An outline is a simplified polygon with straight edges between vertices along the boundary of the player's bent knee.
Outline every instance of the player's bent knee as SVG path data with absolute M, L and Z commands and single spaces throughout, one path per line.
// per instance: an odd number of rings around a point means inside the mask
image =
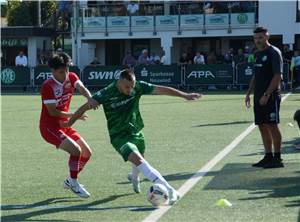
M 70 152 L 71 155 L 77 156 L 81 156 L 82 152 L 82 150 L 80 146 L 76 144 L 77 145 L 74 144 L 71 149 Z
M 139 166 L 144 160 L 144 159 L 140 153 L 138 152 L 131 152 L 128 157 L 128 161 L 129 161 L 137 166 Z
M 81 139 L 76 141 L 76 142 L 80 147 L 82 151 L 81 155 L 82 155 L 87 158 L 90 158 L 92 154 L 92 151 L 88 144 L 81 138 Z
M 82 149 L 82 151 L 81 155 L 86 158 L 90 158 L 92 154 L 92 151 L 89 149 Z
M 81 147 L 74 141 L 69 138 L 66 138 L 61 144 L 59 147 L 59 149 L 61 149 L 69 153 L 70 155 L 79 156 L 81 155 L 82 151 Z
M 81 156 L 82 154 L 82 150 L 79 146 L 77 147 L 73 150 L 73 154 L 71 155 L 77 156 Z

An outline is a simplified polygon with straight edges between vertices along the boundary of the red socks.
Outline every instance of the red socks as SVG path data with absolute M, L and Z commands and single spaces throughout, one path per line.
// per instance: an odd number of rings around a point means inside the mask
M 69 159 L 69 165 L 70 173 L 70 177 L 74 179 L 77 179 L 79 172 L 81 172 L 86 164 L 89 160 L 89 158 L 81 156 L 73 156 L 71 155 Z
M 90 158 L 88 157 L 89 158 L 81 156 L 79 162 L 79 172 L 81 172 L 86 164 L 88 162 Z
M 70 173 L 70 177 L 74 179 L 77 179 L 79 171 L 79 168 L 80 156 L 73 156 L 71 155 L 69 159 L 69 165 Z

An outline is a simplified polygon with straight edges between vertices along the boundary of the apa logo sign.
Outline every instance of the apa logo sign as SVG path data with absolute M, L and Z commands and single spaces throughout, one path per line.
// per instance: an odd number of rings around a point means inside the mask
M 50 72 L 42 72 L 38 74 L 35 79 L 37 80 L 41 79 L 45 80 L 49 79 L 52 75 L 52 73 Z
M 191 71 L 187 78 L 207 78 L 212 77 L 210 78 L 215 78 L 215 77 L 211 71 Z
M 113 71 L 98 71 L 100 72 L 95 71 L 91 71 L 89 74 L 88 79 L 91 80 L 96 80 L 101 79 L 99 80 L 107 79 L 105 80 L 111 79 L 111 80 L 115 79 L 119 79 L 120 75 L 120 71 L 122 70 L 117 70 Z
M 1 71 L 1 79 L 2 83 L 7 84 L 11 84 L 15 81 L 16 77 L 16 75 L 14 71 L 15 70 L 9 69 L 11 68 L 7 68 Z

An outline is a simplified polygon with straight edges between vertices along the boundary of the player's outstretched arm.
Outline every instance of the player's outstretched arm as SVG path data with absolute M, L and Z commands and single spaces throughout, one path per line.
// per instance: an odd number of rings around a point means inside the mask
M 198 93 L 186 93 L 184 92 L 171 87 L 167 87 L 158 85 L 159 86 L 156 86 L 153 92 L 153 94 L 159 95 L 163 95 L 174 96 L 183 98 L 187 100 L 194 100 L 199 99 L 202 95 Z
M 61 123 L 61 127 L 71 127 L 78 119 L 82 119 L 82 117 L 84 117 L 85 112 L 91 109 L 92 109 L 92 108 L 89 103 L 88 101 L 87 103 L 86 103 L 79 108 L 77 110 L 71 117 L 68 122 L 63 122 Z
M 96 109 L 98 109 L 99 105 L 96 101 L 92 99 L 92 96 L 89 90 L 85 87 L 81 81 L 79 81 L 76 85 L 76 89 L 78 90 L 80 94 L 86 98 L 87 98 L 89 104 L 91 108 Z

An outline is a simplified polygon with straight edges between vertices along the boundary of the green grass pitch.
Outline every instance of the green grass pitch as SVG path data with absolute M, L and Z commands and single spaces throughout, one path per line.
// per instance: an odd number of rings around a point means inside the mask
M 43 141 L 39 133 L 38 127 L 41 103 L 38 95 L 6 95 L 2 97 L 2 175 L 1 179 L 2 187 L 2 221 L 36 221 L 99 222 L 140 222 L 154 210 L 146 200 L 146 192 L 150 185 L 150 181 L 142 180 L 142 194 L 134 194 L 126 178 L 131 165 L 124 162 L 110 144 L 103 111 L 88 111 L 89 119 L 85 122 L 77 122 L 75 127 L 87 141 L 93 150 L 92 159 L 80 177 L 80 182 L 84 184 L 93 196 L 88 199 L 79 199 L 69 191 L 63 189 L 62 182 L 68 174 L 67 160 L 69 156 Z M 158 221 L 164 222 L 171 221 L 187 221 L 191 222 L 206 221 L 254 221 L 279 221 L 289 222 L 300 221 L 299 209 L 300 205 L 300 152 L 293 149 L 293 145 L 299 138 L 299 128 L 289 126 L 294 112 L 299 108 L 300 94 L 293 94 L 281 105 L 281 129 L 283 136 L 283 157 L 286 168 L 265 170 L 252 168 L 251 164 L 259 160 L 263 151 L 262 144 L 257 128 L 248 136 L 228 155 L 221 161 L 191 190 Z M 253 119 L 252 109 L 248 110 L 244 107 L 244 95 L 239 93 L 207 94 L 201 100 L 194 102 L 187 102 L 177 98 L 158 96 L 146 96 L 142 98 L 140 107 L 145 123 L 144 131 L 147 143 L 146 156 L 149 162 L 163 174 L 175 188 L 179 188 L 189 178 L 250 125 Z M 215 206 L 216 201 L 222 198 L 228 199 L 233 205 L 230 209 Z M 74 96 L 71 108 L 73 110 L 85 101 L 81 96 Z

